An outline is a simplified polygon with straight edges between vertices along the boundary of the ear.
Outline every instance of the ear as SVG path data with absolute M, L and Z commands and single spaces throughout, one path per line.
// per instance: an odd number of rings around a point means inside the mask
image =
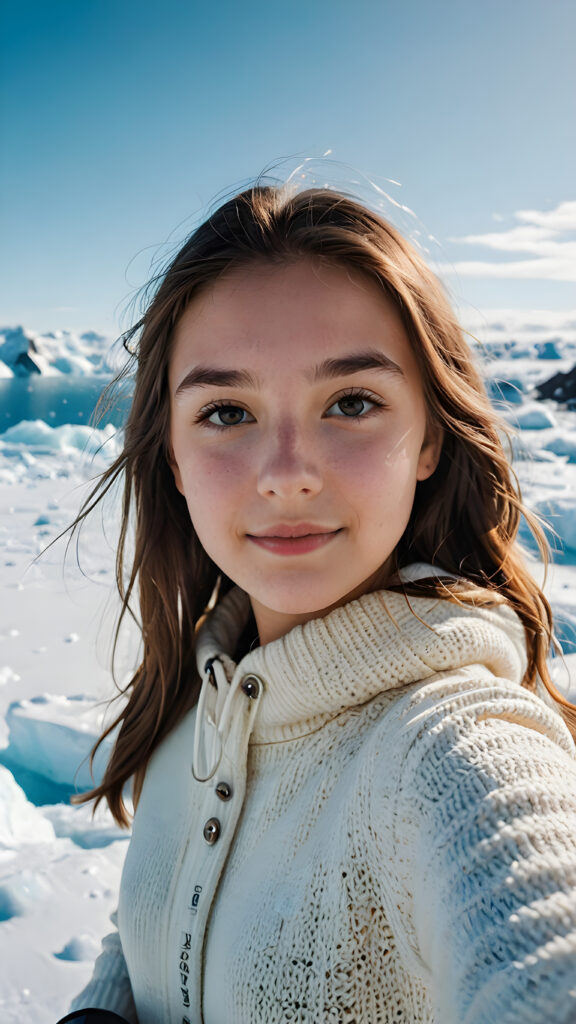
M 181 473 L 173 451 L 172 445 L 169 444 L 166 456 L 168 464 L 172 472 L 176 487 L 180 493 L 185 497 Z
M 417 471 L 417 480 L 422 481 L 427 479 L 433 474 L 437 467 L 439 462 L 442 449 L 443 439 L 443 431 L 439 425 L 433 423 L 428 425 L 425 438 L 419 456 Z

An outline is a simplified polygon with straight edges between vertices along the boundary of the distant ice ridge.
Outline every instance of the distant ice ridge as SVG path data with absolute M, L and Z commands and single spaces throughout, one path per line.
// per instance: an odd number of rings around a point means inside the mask
M 124 351 L 108 337 L 93 331 L 88 331 L 79 335 L 71 331 L 63 330 L 41 334 L 26 330 L 21 326 L 0 328 L 0 378 L 23 377 L 38 374 L 49 376 L 69 375 L 84 376 L 102 375 L 110 376 L 119 370 L 125 359 Z
M 9 484 L 24 480 L 31 482 L 36 479 L 71 476 L 87 466 L 95 473 L 101 472 L 120 453 L 122 433 L 110 424 L 98 429 L 83 425 L 66 424 L 59 427 L 51 427 L 42 420 L 22 421 L 0 434 L 0 484 Z
M 541 358 L 558 358 L 554 353 L 554 348 L 566 345 L 576 345 L 576 310 L 572 311 L 497 309 L 481 311 L 469 308 L 460 312 L 461 320 L 466 329 L 483 344 L 513 348 L 518 355 L 522 346 L 536 349 Z
M 112 742 L 109 737 L 97 754 L 92 773 L 89 762 L 90 751 L 104 727 L 104 709 L 95 705 L 93 699 L 82 694 L 65 697 L 45 694 L 28 700 L 16 701 L 10 705 L 6 717 L 10 740 L 9 745 L 2 753 L 2 760 L 12 768 L 16 765 L 42 778 L 71 789 L 88 790 L 95 780 L 99 781 L 110 753 Z
M 39 373 L 50 376 L 65 374 L 84 376 L 98 375 L 109 376 L 117 371 L 125 361 L 126 355 L 120 345 L 111 338 L 91 330 L 80 334 L 67 330 L 40 333 L 17 326 L 0 328 L 0 377 L 26 376 Z M 460 312 L 463 324 L 472 337 L 478 340 L 488 359 L 528 358 L 550 362 L 569 358 L 576 350 L 576 312 L 559 312 L 536 310 L 516 310 L 496 309 L 483 312 L 468 308 Z
M 115 437 L 118 432 L 111 424 L 99 429 L 84 425 L 66 424 L 59 427 L 52 427 L 43 420 L 22 421 L 0 434 L 0 449 L 5 455 L 17 454 L 24 448 L 28 451 L 39 453 L 50 452 L 65 452 L 72 449 L 88 454 L 94 454 Z M 112 456 L 115 452 L 114 445 L 108 444 L 107 453 Z

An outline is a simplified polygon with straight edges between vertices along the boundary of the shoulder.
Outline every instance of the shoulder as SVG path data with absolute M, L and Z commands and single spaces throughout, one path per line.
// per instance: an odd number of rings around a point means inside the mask
M 525 632 L 519 617 L 500 597 L 483 589 L 454 581 L 445 593 L 426 593 L 426 589 L 394 590 L 384 590 L 361 599 L 378 630 L 383 650 L 393 647 L 397 650 L 401 648 L 409 655 L 416 658 L 424 670 L 422 676 L 444 671 L 450 671 L 474 664 L 484 665 L 493 675 L 520 683 L 524 675 L 527 660 Z
M 574 761 L 574 742 L 558 708 L 522 686 L 526 663 L 524 627 L 516 614 L 506 603 L 489 602 L 485 591 L 478 595 L 478 603 L 420 597 L 407 597 L 403 594 L 383 595 L 386 601 L 392 596 L 396 609 L 408 602 L 412 618 L 405 634 L 405 640 L 429 670 L 422 677 L 399 689 L 383 723 L 389 742 L 387 762 L 393 761 L 398 787 L 403 774 L 422 776 L 457 754 L 458 772 L 463 771 L 463 765 L 499 757 L 508 744 L 517 759 L 557 760 L 557 756 Z

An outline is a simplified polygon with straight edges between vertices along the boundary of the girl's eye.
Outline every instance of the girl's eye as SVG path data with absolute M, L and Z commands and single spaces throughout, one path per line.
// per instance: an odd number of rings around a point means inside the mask
M 357 393 L 345 395 L 338 399 L 330 408 L 327 413 L 329 416 L 343 416 L 349 418 L 359 418 L 368 414 L 376 407 L 381 404 L 376 401 L 373 397 Z
M 243 424 L 249 422 L 253 419 L 247 411 L 241 407 L 230 404 L 223 404 L 209 407 L 203 411 L 202 420 L 207 421 L 216 426 L 221 427 L 230 427 Z

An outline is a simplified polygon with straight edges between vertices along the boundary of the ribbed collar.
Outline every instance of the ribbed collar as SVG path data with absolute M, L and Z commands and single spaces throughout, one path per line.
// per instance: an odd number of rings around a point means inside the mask
M 350 707 L 363 704 L 380 693 L 427 678 L 440 671 L 447 671 L 473 664 L 485 666 L 494 674 L 520 684 L 526 665 L 524 629 L 516 614 L 505 605 L 483 607 L 424 597 L 409 597 L 387 590 L 367 594 L 321 617 L 296 627 L 279 639 L 251 651 L 235 666 L 232 656 L 249 615 L 249 597 L 236 587 L 225 596 L 203 624 L 198 636 L 198 666 L 202 673 L 207 659 L 217 657 L 224 664 L 229 681 L 238 674 L 259 676 L 264 687 L 252 735 L 252 742 L 269 742 L 291 738 L 313 730 Z M 405 577 L 418 578 L 412 569 Z

